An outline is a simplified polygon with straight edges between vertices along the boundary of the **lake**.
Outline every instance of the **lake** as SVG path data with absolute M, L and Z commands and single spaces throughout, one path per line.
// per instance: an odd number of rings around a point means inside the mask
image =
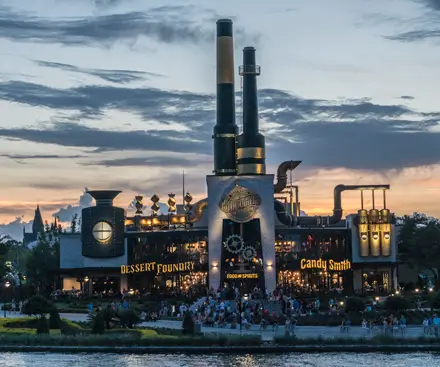
M 212 354 L 208 355 L 183 355 L 173 354 L 132 355 L 110 354 L 66 354 L 44 353 L 1 353 L 0 358 L 0 366 L 15 367 L 95 367 L 99 366 L 112 367 L 195 367 L 204 366 L 227 367 L 231 366 L 238 367 L 339 367 L 358 367 L 362 366 L 375 367 L 430 367 L 440 365 L 440 354 L 428 353 L 394 354 L 384 354 L 378 353 L 364 354 L 332 353 L 310 354 L 270 354 L 253 356 L 249 355 L 241 355 L 237 356 Z

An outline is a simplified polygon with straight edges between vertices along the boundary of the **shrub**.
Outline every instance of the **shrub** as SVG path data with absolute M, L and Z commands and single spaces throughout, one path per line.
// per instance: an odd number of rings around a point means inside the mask
M 121 310 L 118 314 L 117 316 L 119 319 L 121 327 L 126 328 L 130 328 L 130 329 L 139 324 L 141 320 L 137 313 L 133 310 Z
M 50 313 L 55 307 L 53 303 L 46 299 L 45 297 L 37 295 L 38 296 L 31 297 L 29 300 L 25 301 L 22 307 L 22 313 L 26 315 L 33 315 L 38 316 L 41 318 L 46 315 Z
M 38 323 L 36 331 L 36 333 L 40 335 L 43 334 L 48 334 L 50 333 L 50 329 L 48 321 L 46 318 L 47 317 L 42 317 L 38 319 Z
M 98 312 L 92 316 L 92 333 L 95 334 L 103 334 L 105 330 L 104 316 L 102 311 L 100 311 Z
M 61 321 L 60 316 L 56 308 L 53 308 L 50 313 L 49 325 L 50 329 L 60 329 L 60 323 Z
M 440 309 L 440 292 L 437 292 L 431 297 L 430 302 L 430 307 L 433 309 Z
M 359 312 L 364 310 L 365 306 L 365 300 L 359 297 L 348 297 L 346 301 L 346 305 L 345 310 L 348 312 Z
M 182 324 L 182 328 L 183 334 L 186 334 L 193 335 L 195 331 L 195 323 L 193 319 L 192 313 L 189 310 L 185 312 L 184 318 Z
M 385 300 L 384 307 L 387 310 L 393 312 L 397 312 L 403 310 L 405 310 L 409 308 L 409 304 L 408 300 L 400 296 L 390 296 Z

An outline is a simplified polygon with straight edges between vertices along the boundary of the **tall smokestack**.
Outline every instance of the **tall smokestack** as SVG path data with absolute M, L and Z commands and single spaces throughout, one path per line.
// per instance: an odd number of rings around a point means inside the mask
M 235 119 L 235 99 L 234 76 L 234 57 L 233 34 L 233 25 L 231 20 L 227 19 L 222 19 L 217 21 L 217 120 L 213 130 L 214 150 L 214 174 L 217 176 L 227 176 L 236 175 L 236 138 L 238 133 L 238 129 Z
M 243 78 L 243 131 L 238 138 L 237 161 L 237 170 L 239 175 L 264 175 L 266 172 L 265 159 L 265 137 L 259 131 L 258 101 L 257 90 L 257 78 L 260 74 L 260 66 L 256 65 L 255 52 L 255 48 L 251 47 L 245 47 L 243 51 L 243 64 L 239 69 L 239 73 Z

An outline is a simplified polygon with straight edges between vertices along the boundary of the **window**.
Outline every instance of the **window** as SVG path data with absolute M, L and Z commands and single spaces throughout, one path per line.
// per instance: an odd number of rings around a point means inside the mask
M 100 242 L 105 242 L 109 240 L 111 238 L 112 234 L 112 228 L 110 224 L 106 222 L 98 222 L 93 228 L 93 235 L 96 240 Z

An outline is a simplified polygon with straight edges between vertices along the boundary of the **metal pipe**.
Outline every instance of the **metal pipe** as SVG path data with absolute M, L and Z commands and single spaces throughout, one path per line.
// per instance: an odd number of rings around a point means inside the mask
M 298 225 L 309 226 L 326 226 L 335 224 L 339 222 L 342 218 L 343 211 L 342 207 L 342 203 L 341 199 L 343 191 L 364 190 L 372 190 L 381 189 L 386 190 L 390 189 L 390 185 L 344 185 L 340 184 L 342 185 L 337 185 L 334 189 L 334 201 L 333 216 L 308 216 L 295 219 Z M 284 213 L 280 212 L 279 215 L 277 211 L 278 219 L 284 224 L 294 222 L 293 218 L 289 219 L 284 218 Z M 279 205 L 275 207 L 279 210 Z M 280 219 L 281 216 L 283 220 Z
M 204 211 L 207 207 L 208 203 L 208 199 L 206 198 L 202 200 L 201 200 L 194 204 L 194 205 L 191 212 L 188 216 L 188 221 L 191 223 L 197 222 L 201 217 L 202 216 Z
M 372 191 L 372 209 L 375 209 L 375 191 L 374 189 L 370 190 Z
M 361 210 L 365 209 L 364 208 L 364 201 L 363 190 L 360 190 L 361 194 Z
M 386 209 L 386 191 L 384 188 L 383 193 L 383 209 Z
M 274 193 L 280 193 L 286 188 L 287 184 L 287 173 L 288 171 L 292 171 L 301 164 L 302 161 L 285 161 L 278 166 L 277 173 L 277 181 L 274 185 Z

